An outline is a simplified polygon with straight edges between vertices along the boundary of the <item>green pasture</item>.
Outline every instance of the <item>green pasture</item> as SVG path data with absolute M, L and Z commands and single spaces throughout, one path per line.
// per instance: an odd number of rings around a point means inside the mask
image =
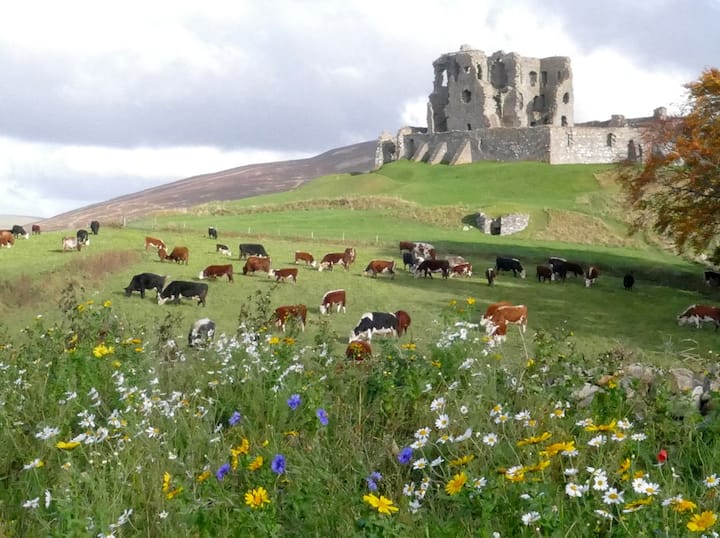
M 343 193 L 346 201 L 363 192 L 360 185 L 366 181 L 374 187 L 367 195 L 381 194 L 397 201 L 407 196 L 421 213 L 432 203 L 467 205 L 473 200 L 508 206 L 500 197 L 506 190 L 513 194 L 512 204 L 520 211 L 544 208 L 599 218 L 605 207 L 586 200 L 618 194 L 616 185 L 595 178 L 607 169 L 589 166 L 552 167 L 535 163 L 474 165 L 449 168 L 397 162 L 373 174 L 324 177 L 291 192 L 229 203 L 211 215 L 208 207 L 134 222 L 127 228 L 104 227 L 83 252 L 61 252 L 61 237 L 75 231 L 45 233 L 0 252 L 0 261 L 6 269 L 0 285 L 4 324 L 16 332 L 38 313 L 51 318 L 61 290 L 72 281 L 87 299 L 112 301 L 118 311 L 153 328 L 169 313 L 180 317 L 182 327 L 205 315 L 215 320 L 220 332 L 231 334 L 263 295 L 270 307 L 298 303 L 309 305 L 308 331 L 299 338 L 309 343 L 322 330 L 340 350 L 362 312 L 407 310 L 413 320 L 407 340 L 422 344 L 432 342 L 438 332 L 438 320 L 452 309 L 465 304 L 469 320 L 477 321 L 487 305 L 500 299 L 529 305 L 531 332 L 563 326 L 574 332 L 584 353 L 597 354 L 616 348 L 633 357 L 647 356 L 660 361 L 691 353 L 704 354 L 717 346 L 717 334 L 710 328 L 677 327 L 674 317 L 691 303 L 717 302 L 717 291 L 703 286 L 702 267 L 635 237 L 632 248 L 586 236 L 584 243 L 541 239 L 547 220 L 513 236 L 489 236 L 459 222 L 443 225 L 428 223 L 397 207 L 339 208 L 279 209 L 325 193 L 328 200 Z M 210 264 L 234 264 L 235 282 L 211 281 L 206 309 L 186 300 L 180 305 L 156 305 L 153 291 L 142 301 L 137 293 L 127 299 L 122 291 L 135 273 L 150 272 L 169 275 L 169 280 L 197 280 L 199 271 Z M 358 260 L 350 271 L 321 272 L 301 265 L 298 284 L 276 284 L 263 273 L 244 277 L 238 254 L 239 242 L 262 242 L 271 255 L 273 268 L 292 266 L 295 250 L 307 250 L 318 258 L 354 245 Z M 462 255 L 474 265 L 473 278 L 415 278 L 402 269 L 398 240 L 432 241 L 440 255 Z M 586 290 L 582 278 L 569 277 L 566 283 L 539 284 L 534 277 L 535 267 L 556 255 L 599 267 L 602 276 L 594 286 Z M 526 280 L 502 273 L 493 287 L 488 286 L 482 274 L 500 254 L 520 257 L 528 272 Z M 191 249 L 188 266 L 160 261 L 155 250 L 144 251 L 144 235 L 160 236 L 171 248 L 180 244 Z M 320 316 L 316 308 L 325 291 L 340 288 L 348 290 L 348 313 Z M 366 277 L 361 274 L 370 259 L 395 259 L 399 268 L 395 279 Z M 219 229 L 219 242 L 229 245 L 234 255 L 229 259 L 215 252 L 216 241 L 207 238 L 208 225 Z M 636 276 L 636 289 L 629 293 L 622 288 L 622 276 L 630 270 Z M 517 332 L 511 333 L 507 348 L 520 350 L 527 342 Z M 461 188 L 477 174 L 479 186 Z M 267 207 L 264 211 L 242 212 L 253 205 Z M 508 189 L 515 180 L 522 186 Z

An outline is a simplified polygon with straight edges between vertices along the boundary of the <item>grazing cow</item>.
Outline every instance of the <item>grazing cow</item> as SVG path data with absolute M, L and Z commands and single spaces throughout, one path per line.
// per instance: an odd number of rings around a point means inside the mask
M 342 308 L 344 314 L 346 311 L 346 293 L 344 289 L 339 289 L 326 292 L 323 297 L 319 309 L 321 314 L 325 314 L 330 312 L 334 305 L 338 314 Z
M 84 246 L 89 246 L 89 236 L 88 232 L 84 229 L 80 229 L 76 232 L 76 236 L 77 242 L 78 244 Z
M 229 282 L 233 282 L 233 264 L 227 264 L 225 265 L 212 265 L 208 266 L 200 272 L 198 278 L 202 280 L 203 279 L 210 278 L 214 279 L 219 278 L 223 276 L 227 276 Z
M 169 260 L 178 263 L 187 265 L 189 261 L 189 248 L 182 246 L 176 246 L 169 254 L 165 248 L 161 248 L 158 250 L 158 254 L 161 261 Z
M 585 275 L 585 271 L 582 266 L 583 265 L 570 261 L 564 262 L 564 267 L 567 274 L 572 272 L 575 277 Z
M 307 313 L 307 307 L 303 304 L 298 304 L 294 305 L 281 306 L 275 309 L 273 316 L 274 321 L 276 326 L 284 332 L 287 323 L 290 318 L 295 319 L 300 325 L 302 331 L 304 332 L 305 328 Z
M 457 276 L 464 276 L 468 278 L 472 276 L 472 265 L 467 262 L 455 265 L 450 268 L 450 272 L 449 277 Z
M 423 242 L 416 242 L 414 247 L 412 251 L 417 257 L 421 257 L 425 259 L 429 259 L 436 260 L 436 251 L 433 245 Z
M 394 279 L 395 273 L 395 262 L 392 260 L 371 260 L 366 268 L 363 273 L 365 275 L 369 275 L 375 277 L 379 274 L 386 274 L 390 275 L 391 279 Z
M 498 274 L 501 271 L 512 271 L 515 278 L 519 273 L 521 278 L 525 278 L 526 274 L 524 269 L 519 259 L 510 257 L 497 257 L 495 269 Z
M 269 258 L 268 254 L 262 244 L 245 244 L 241 243 L 239 246 L 239 259 L 244 259 L 250 256 L 262 257 Z
M 624 276 L 623 281 L 624 289 L 630 291 L 631 291 L 634 285 L 635 281 L 635 279 L 633 275 L 628 273 Z
M 217 243 L 219 244 L 216 244 L 216 252 L 217 252 L 224 255 L 229 257 L 232 255 L 230 250 L 227 245 L 221 244 Z
M 522 333 L 526 332 L 528 313 L 527 305 L 505 305 L 497 308 L 489 319 L 486 324 L 486 332 L 490 339 L 490 344 L 495 345 L 501 343 L 506 340 L 507 324 L 515 324 L 519 326 Z
M 300 251 L 296 251 L 295 256 L 294 263 L 297 264 L 303 261 L 307 265 L 314 267 L 316 267 L 316 263 L 312 254 L 308 252 Z
M 179 304 L 181 298 L 186 298 L 190 299 L 194 298 L 198 298 L 198 305 L 205 306 L 208 289 L 208 284 L 188 281 L 173 281 L 164 288 L 157 298 L 158 304 L 164 304 L 169 300 L 174 301 L 175 304 Z
M 355 258 L 355 248 L 346 248 L 344 252 L 340 253 L 327 253 L 322 259 L 318 267 L 318 271 L 329 270 L 333 270 L 334 265 L 339 264 L 343 265 L 346 271 L 347 271 Z
M 537 265 L 536 269 L 536 273 L 538 282 L 553 281 L 555 278 L 555 274 L 553 271 L 552 266 Z
M 362 361 L 371 358 L 372 354 L 372 350 L 370 345 L 368 342 L 361 340 L 356 340 L 349 343 L 346 349 L 346 358 L 357 361 Z
M 462 256 L 446 256 L 445 260 L 446 259 L 448 260 L 450 267 L 451 268 L 457 265 L 468 263 Z
M 590 266 L 585 274 L 585 283 L 586 287 L 590 287 L 597 279 L 599 275 L 598 269 L 594 266 Z
M 441 272 L 443 278 L 448 278 L 450 269 L 448 260 L 425 259 L 424 261 L 419 264 L 415 270 L 415 277 L 418 278 L 422 273 L 425 277 L 430 276 L 432 279 L 432 272 Z
M 484 315 L 480 321 L 480 326 L 485 326 L 492 317 L 495 311 L 499 308 L 505 306 L 512 306 L 512 303 L 505 301 L 498 301 L 500 302 L 493 303 L 488 306 Z
M 707 286 L 716 287 L 720 286 L 720 272 L 715 271 L 711 270 L 708 270 L 704 272 L 705 283 Z
M 487 278 L 488 285 L 493 285 L 496 277 L 496 272 L 494 267 L 490 267 L 486 269 L 485 274 L 486 280 Z
M 416 243 L 411 241 L 400 241 L 399 244 L 399 248 L 401 252 L 407 250 L 411 251 L 414 250 L 415 246 Z
M 196 321 L 192 326 L 188 335 L 188 345 L 191 347 L 195 347 L 199 348 L 204 347 L 210 343 L 214 337 L 216 326 L 215 322 L 208 318 L 203 318 Z
M 2 230 L 0 233 L 0 247 L 5 247 L 10 248 L 14 245 L 15 239 L 11 231 L 6 230 Z
M 11 232 L 14 237 L 17 238 L 20 236 L 25 237 L 23 238 L 28 239 L 30 235 L 25 230 L 22 226 L 18 225 L 13 225 Z
M 90 226 L 92 234 L 94 235 L 98 235 L 100 227 L 100 225 L 99 221 L 95 220 L 94 220 L 90 222 Z
M 129 285 L 124 289 L 125 295 L 129 297 L 133 291 L 138 291 L 144 300 L 145 295 L 145 290 L 154 289 L 156 290 L 156 297 L 159 295 L 164 287 L 167 276 L 163 276 L 152 273 L 142 273 L 133 276 Z
M 360 340 L 371 341 L 374 334 L 389 334 L 400 337 L 406 331 L 411 322 L 410 316 L 404 311 L 401 310 L 394 313 L 378 312 L 368 312 L 363 314 L 359 322 L 350 335 L 349 342 Z
M 215 227 L 209 227 L 208 230 L 208 237 L 217 241 L 218 235 L 217 231 Z
M 404 269 L 407 270 L 409 266 L 413 271 L 415 266 L 419 264 L 423 259 L 416 257 L 414 253 L 410 251 L 404 251 L 402 253 Z
M 159 250 L 162 249 L 166 250 L 166 244 L 160 239 L 148 236 L 145 236 L 145 250 L 147 250 L 150 246 Z
M 247 275 L 249 273 L 253 273 L 253 274 L 257 271 L 261 271 L 269 273 L 271 269 L 270 268 L 271 261 L 270 258 L 259 256 L 249 256 L 246 261 L 243 267 L 243 275 Z
M 41 233 L 41 229 L 40 225 L 36 224 L 33 224 L 31 227 L 32 235 L 40 235 Z
M 720 325 L 720 308 L 712 306 L 695 304 L 690 306 L 683 312 L 677 316 L 678 325 L 681 326 L 688 324 L 694 323 L 696 328 L 700 328 L 702 322 L 710 322 L 715 324 L 716 331 Z
M 62 251 L 72 250 L 76 250 L 80 251 L 83 244 L 79 242 L 76 237 L 62 237 Z
M 271 269 L 268 273 L 268 278 L 275 277 L 277 282 L 284 281 L 291 281 L 295 284 L 297 282 L 298 268 L 282 268 L 280 269 Z

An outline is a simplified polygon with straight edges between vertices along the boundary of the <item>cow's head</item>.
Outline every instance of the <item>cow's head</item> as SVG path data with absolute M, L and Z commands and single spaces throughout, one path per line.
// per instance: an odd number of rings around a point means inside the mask
M 205 271 L 203 270 L 201 270 L 198 276 L 199 279 L 201 280 L 206 278 Z

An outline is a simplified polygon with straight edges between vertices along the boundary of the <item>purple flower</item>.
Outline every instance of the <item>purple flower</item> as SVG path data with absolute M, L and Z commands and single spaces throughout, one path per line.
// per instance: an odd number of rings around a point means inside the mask
M 283 474 L 286 469 L 286 462 L 285 457 L 281 454 L 277 454 L 273 459 L 271 465 L 271 470 L 277 474 Z
M 241 414 L 237 411 L 235 411 L 229 419 L 228 422 L 230 426 L 234 426 L 238 424 L 241 420 Z
M 411 447 L 406 447 L 402 449 L 398 455 L 398 460 L 400 463 L 404 465 L 409 463 L 410 462 L 412 458 L 413 450 Z
M 231 468 L 230 464 L 229 463 L 225 463 L 216 471 L 216 476 L 219 481 L 222 481 L 226 475 L 230 472 Z
M 316 413 L 317 416 L 320 422 L 323 426 L 327 426 L 329 421 L 328 415 L 326 411 L 322 408 L 319 408 Z
M 297 408 L 301 403 L 301 398 L 299 394 L 292 394 L 288 400 L 287 399 L 287 404 L 293 411 L 297 409 Z
M 381 473 L 375 471 L 370 474 L 366 479 L 367 486 L 370 492 L 375 492 L 378 488 L 377 484 L 382 478 Z
M 375 471 L 370 474 L 370 478 L 375 481 L 379 481 L 383 478 L 380 472 Z

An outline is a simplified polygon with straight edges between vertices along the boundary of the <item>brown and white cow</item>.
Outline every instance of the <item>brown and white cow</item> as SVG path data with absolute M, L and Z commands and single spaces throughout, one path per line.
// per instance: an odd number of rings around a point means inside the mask
M 490 339 L 490 346 L 504 342 L 506 338 L 508 324 L 514 324 L 518 325 L 522 333 L 526 332 L 528 313 L 527 305 L 505 305 L 497 308 L 492 315 L 486 324 L 486 332 Z
M 412 241 L 400 241 L 399 243 L 399 247 L 400 251 L 402 251 L 406 250 L 410 251 L 414 250 L 415 246 L 416 243 Z
M 492 303 L 488 306 L 484 315 L 480 321 L 480 325 L 485 326 L 492 317 L 492 316 L 497 309 L 504 306 L 511 306 L 513 303 L 506 301 L 501 301 L 494 303 Z
M 76 237 L 62 237 L 62 251 L 72 250 L 76 250 L 80 251 L 83 244 L 79 242 Z
M 426 259 L 436 260 L 436 252 L 435 248 L 432 244 L 424 242 L 416 242 L 412 252 L 418 257 Z
M 297 264 L 303 261 L 307 265 L 314 267 L 316 267 L 316 263 L 314 257 L 311 253 L 303 251 L 295 251 L 295 258 L 294 263 Z
M 15 239 L 13 235 L 10 231 L 6 230 L 2 230 L 0 233 L 0 247 L 10 248 L 15 244 Z
M 158 250 L 158 254 L 161 261 L 169 260 L 181 264 L 189 264 L 189 248 L 182 246 L 176 246 L 169 254 L 165 248 L 161 248 Z
M 282 268 L 280 269 L 271 269 L 268 273 L 268 278 L 275 277 L 277 282 L 284 281 L 291 281 L 295 284 L 297 282 L 298 268 Z
M 590 266 L 585 273 L 585 286 L 590 287 L 596 281 L 599 276 L 599 270 L 594 266 Z
M 342 308 L 344 314 L 346 311 L 346 293 L 344 289 L 339 289 L 326 292 L 323 297 L 319 309 L 321 314 L 329 313 L 333 307 L 336 307 L 336 311 L 339 313 Z
M 371 358 L 372 354 L 372 350 L 370 344 L 363 340 L 356 340 L 349 343 L 346 349 L 346 358 L 353 360 L 360 361 Z
M 324 256 L 318 267 L 318 271 L 328 270 L 332 270 L 334 266 L 338 264 L 343 265 L 346 271 L 349 269 L 350 265 L 354 262 L 355 256 L 355 249 L 351 247 L 345 249 L 345 251 L 341 253 L 329 253 Z
M 259 256 L 249 256 L 246 260 L 242 270 L 244 275 L 258 271 L 269 273 L 271 269 L 271 262 L 270 258 Z
M 441 272 L 443 278 L 448 278 L 450 270 L 449 262 L 447 260 L 425 259 L 419 264 L 415 270 L 415 277 L 418 278 L 422 273 L 424 277 L 432 276 L 432 272 Z
M 284 332 L 287 323 L 290 318 L 295 319 L 300 325 L 302 331 L 304 332 L 307 314 L 307 307 L 303 304 L 298 304 L 294 305 L 287 305 L 276 308 L 273 315 L 273 319 L 276 326 Z
M 166 245 L 163 240 L 154 237 L 146 236 L 145 239 L 145 250 L 151 247 L 158 249 L 166 249 Z
M 233 264 L 226 264 L 224 265 L 212 265 L 208 266 L 200 272 L 198 278 L 202 280 L 203 279 L 210 278 L 214 279 L 219 278 L 223 276 L 227 276 L 229 282 L 233 282 Z
M 41 233 L 41 229 L 40 225 L 36 224 L 31 225 L 31 229 L 32 235 L 40 235 Z
M 720 308 L 708 305 L 694 304 L 690 306 L 677 317 L 678 325 L 681 326 L 688 324 L 695 324 L 696 328 L 700 328 L 702 322 L 714 323 L 716 331 L 720 325 Z
M 459 276 L 472 277 L 472 266 L 469 262 L 465 262 L 452 266 L 451 266 L 450 270 L 449 277 Z
M 371 260 L 362 274 L 374 277 L 379 274 L 386 274 L 390 275 L 391 279 L 394 279 L 395 273 L 395 262 L 392 260 Z
M 537 265 L 536 269 L 536 273 L 538 282 L 544 282 L 548 281 L 551 282 L 555 280 L 555 274 L 553 270 L 552 266 L 541 265 Z

